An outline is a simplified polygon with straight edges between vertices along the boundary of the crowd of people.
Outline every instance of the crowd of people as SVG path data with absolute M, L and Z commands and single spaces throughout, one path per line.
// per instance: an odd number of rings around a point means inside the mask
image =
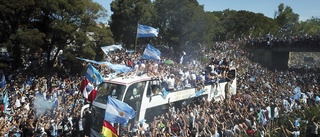
M 283 48 L 291 47 L 298 48 L 304 48 L 317 49 L 319 45 L 320 39 L 319 35 L 318 33 L 313 35 L 303 34 L 294 34 L 278 36 L 275 36 L 271 34 L 268 34 L 264 37 L 250 37 L 243 42 L 249 43 L 250 47 L 261 48 L 261 47 L 276 48 L 282 47 Z
M 315 115 L 311 117 L 298 112 L 307 112 L 312 108 L 318 106 L 320 89 L 318 82 L 320 77 L 317 69 L 302 74 L 294 71 L 272 71 L 265 68 L 256 63 L 250 61 L 250 54 L 239 48 L 239 43 L 226 42 L 229 44 L 218 43 L 215 49 L 203 54 L 211 61 L 203 62 L 188 60 L 168 65 L 161 62 L 141 60 L 141 54 L 129 54 L 123 51 L 107 56 L 106 60 L 116 64 L 125 64 L 133 69 L 125 76 L 138 76 L 144 73 L 152 77 L 158 76 L 168 83 L 167 91 L 188 87 L 195 87 L 199 81 L 205 81 L 211 76 L 221 79 L 227 78 L 228 69 L 232 66 L 237 69 L 237 95 L 230 96 L 219 102 L 213 100 L 199 99 L 180 108 L 175 107 L 174 103 L 168 102 L 169 110 L 161 115 L 154 118 L 147 129 L 139 123 L 120 127 L 120 136 L 140 136 L 145 137 L 168 136 L 202 136 L 206 137 L 260 136 L 297 136 L 308 133 L 314 136 L 318 136 L 319 116 Z M 58 73 L 45 78 L 36 74 L 24 74 L 24 72 L 7 73 L 7 85 L 2 90 L 4 95 L 7 90 L 9 100 L 8 107 L 4 110 L 4 104 L 0 105 L 3 110 L 0 119 L 0 136 L 21 136 L 25 137 L 40 136 L 89 136 L 90 132 L 88 124 L 90 120 L 89 109 L 85 110 L 85 116 L 81 117 L 81 107 L 88 103 L 80 90 L 82 76 L 59 77 Z M 105 77 L 113 72 L 105 66 L 96 66 Z M 314 114 L 319 112 L 317 108 Z M 161 61 L 166 60 L 163 56 Z M 289 127 L 287 123 L 292 123 Z M 137 134 L 132 134 L 133 130 Z
M 237 95 L 226 98 L 224 101 L 218 102 L 214 101 L 206 101 L 206 99 L 200 99 L 182 108 L 175 108 L 173 103 L 168 102 L 169 110 L 162 115 L 155 117 L 153 122 L 150 123 L 148 128 L 144 128 L 141 123 L 124 127 L 127 132 L 129 128 L 135 127 L 137 136 L 210 136 L 218 137 L 225 136 L 229 137 L 234 136 L 298 136 L 302 135 L 311 136 L 318 136 L 319 116 L 315 115 L 319 112 L 317 107 L 319 102 L 319 86 L 317 81 L 319 80 L 319 72 L 315 69 L 304 73 L 300 73 L 292 71 L 272 71 L 264 68 L 257 63 L 249 61 L 250 54 L 238 49 L 239 45 L 228 43 L 230 45 L 222 44 L 221 51 L 214 50 L 209 56 L 233 58 L 232 64 L 237 68 Z M 202 66 L 198 66 L 201 70 L 210 65 L 215 64 L 216 60 L 212 60 L 209 64 L 202 64 Z M 315 107 L 315 114 L 307 117 L 305 113 L 312 113 L 309 109 Z

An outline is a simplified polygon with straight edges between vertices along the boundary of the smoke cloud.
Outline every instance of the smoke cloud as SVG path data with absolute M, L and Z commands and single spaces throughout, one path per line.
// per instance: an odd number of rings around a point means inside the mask
M 47 100 L 41 95 L 37 95 L 35 98 L 33 106 L 35 112 L 37 116 L 39 116 L 45 113 L 45 112 L 50 110 L 54 108 L 53 106 L 54 106 L 55 101 L 53 100 Z

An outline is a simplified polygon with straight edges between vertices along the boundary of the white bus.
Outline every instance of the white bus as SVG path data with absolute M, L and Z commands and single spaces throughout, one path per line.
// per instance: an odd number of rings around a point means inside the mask
M 128 104 L 136 111 L 136 117 L 129 121 L 133 124 L 135 122 L 143 120 L 147 123 L 149 123 L 153 121 L 154 116 L 158 116 L 168 111 L 169 107 L 168 103 L 168 99 L 170 99 L 170 102 L 174 103 L 175 107 L 181 107 L 184 102 L 200 98 L 205 98 L 209 100 L 213 99 L 216 101 L 223 99 L 228 95 L 232 95 L 236 94 L 236 72 L 235 68 L 231 68 L 229 74 L 228 72 L 230 80 L 226 81 L 220 81 L 215 84 L 209 84 L 204 87 L 205 91 L 199 96 L 196 96 L 198 88 L 190 88 L 168 92 L 167 96 L 165 98 L 162 92 L 153 92 L 162 88 L 159 80 L 146 76 L 139 76 L 132 78 L 125 78 L 121 77 L 110 79 L 105 79 L 103 83 L 98 86 L 97 95 L 95 99 L 92 103 L 91 112 L 92 121 L 91 130 L 91 136 L 96 137 L 101 137 L 102 123 L 104 119 L 106 105 L 108 96 L 111 96 Z

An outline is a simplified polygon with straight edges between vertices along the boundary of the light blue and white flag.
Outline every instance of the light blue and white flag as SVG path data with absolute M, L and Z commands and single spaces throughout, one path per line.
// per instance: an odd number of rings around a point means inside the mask
M 180 59 L 180 64 L 184 63 L 183 62 L 184 57 L 186 54 L 183 50 L 183 54 Z
M 160 60 L 161 52 L 156 48 L 149 44 L 148 44 L 142 55 L 142 59 L 153 60 Z
M 206 92 L 206 89 L 201 89 L 203 90 L 199 90 L 196 94 L 195 96 L 198 97 L 201 95 L 205 92 Z
M 252 76 L 248 79 L 252 82 L 255 82 L 255 76 Z
M 166 99 L 167 95 L 169 94 L 164 87 L 163 89 L 162 87 L 162 91 L 161 89 L 163 99 Z
M 6 92 L 3 100 L 4 107 L 4 111 L 5 113 L 7 109 L 9 104 L 8 92 Z
M 294 126 L 296 127 L 300 127 L 300 124 L 301 118 L 297 118 L 294 122 Z
M 296 100 L 300 100 L 301 96 L 301 89 L 298 85 L 293 91 L 295 101 Z
M 106 107 L 105 115 L 104 120 L 105 120 L 111 123 L 121 123 L 123 124 L 128 123 L 129 120 L 135 117 L 135 110 L 130 106 L 126 103 L 116 99 L 110 96 L 108 96 L 108 99 Z
M 82 60 L 87 62 L 96 64 L 101 65 L 102 65 L 102 64 L 107 66 L 111 69 L 118 73 L 128 73 L 131 69 L 131 68 L 125 65 L 115 64 L 109 63 L 111 62 L 103 61 L 101 62 L 93 60 L 86 59 L 77 57 L 77 59 Z
M 111 45 L 109 46 L 105 46 L 101 47 L 102 50 L 107 56 L 109 52 L 117 50 L 122 50 L 123 49 L 122 45 Z
M 101 63 L 107 65 L 111 69 L 116 72 L 119 73 L 128 73 L 131 69 L 132 68 L 125 66 L 127 65 L 113 64 L 109 62 L 103 62 Z
M 180 60 L 180 64 L 184 63 L 183 62 L 183 60 L 184 56 L 181 56 Z
M 158 37 L 159 29 L 153 28 L 154 27 L 144 25 L 138 24 L 137 33 L 137 38 L 146 37 Z
M 86 72 L 85 77 L 90 81 L 96 84 L 96 85 L 100 84 L 103 80 L 103 79 L 102 75 L 97 71 L 99 70 L 96 70 L 90 63 Z
M 315 102 L 316 101 L 317 103 L 320 99 L 319 96 L 316 96 Z
M 87 62 L 100 65 L 104 63 L 105 62 L 101 62 L 93 60 L 87 59 L 76 57 L 76 59 L 82 60 Z

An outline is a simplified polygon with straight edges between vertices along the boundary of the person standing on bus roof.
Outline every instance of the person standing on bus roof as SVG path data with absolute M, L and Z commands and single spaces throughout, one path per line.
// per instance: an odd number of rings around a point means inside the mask
M 167 92 L 168 91 L 174 91 L 175 83 L 175 75 L 174 74 L 170 74 L 170 76 L 167 80 L 166 82 L 168 86 Z

